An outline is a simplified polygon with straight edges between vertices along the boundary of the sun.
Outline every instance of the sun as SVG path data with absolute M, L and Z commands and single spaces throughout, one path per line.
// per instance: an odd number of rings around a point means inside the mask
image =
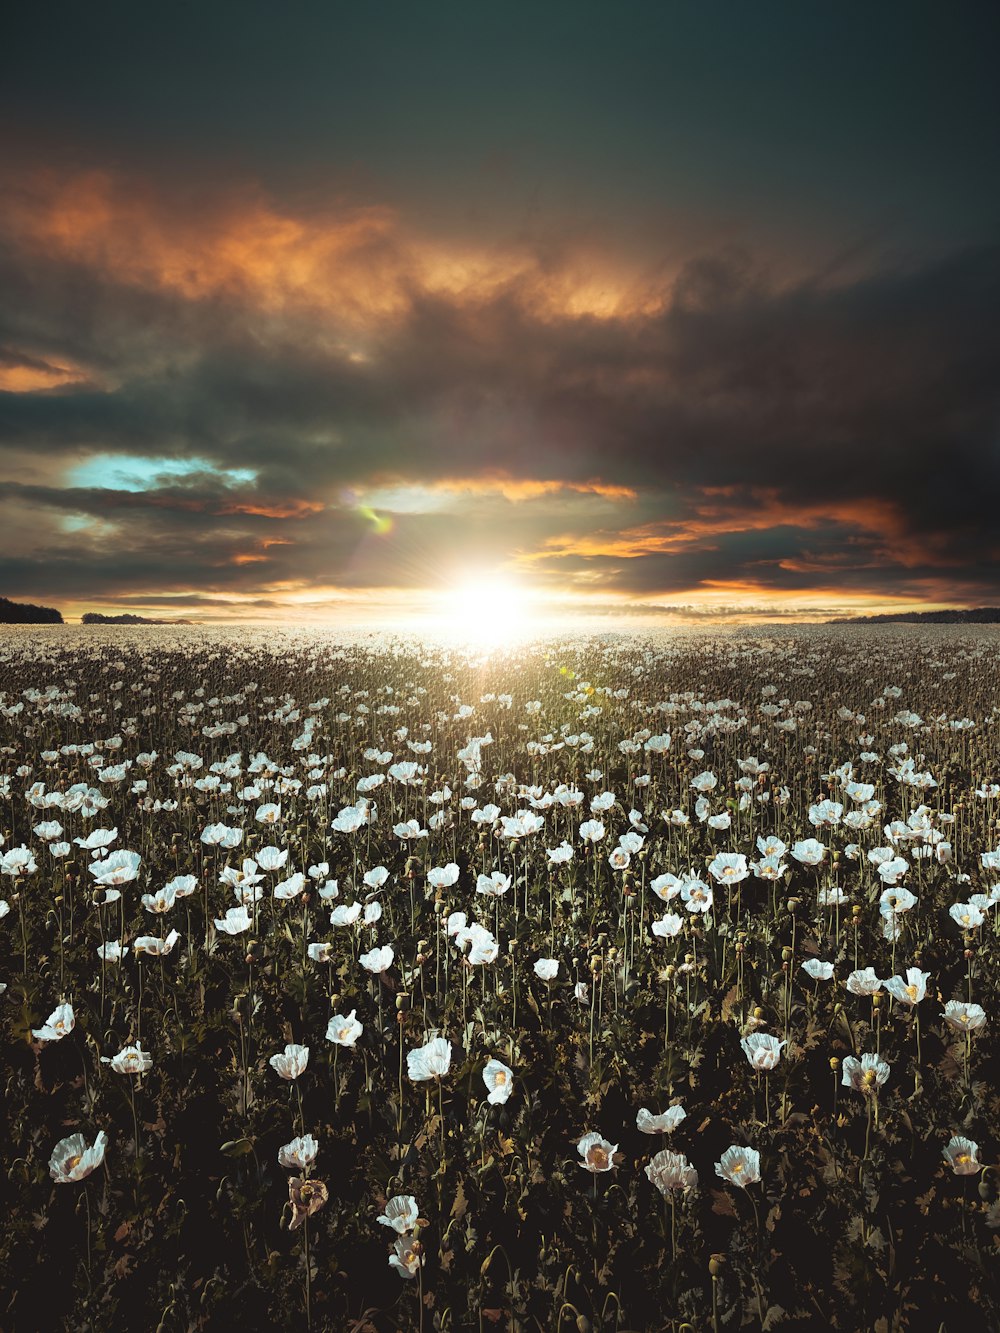
M 450 636 L 481 646 L 498 646 L 525 638 L 536 629 L 535 610 L 531 593 L 513 582 L 494 576 L 469 577 L 442 592 L 440 604 L 440 624 Z

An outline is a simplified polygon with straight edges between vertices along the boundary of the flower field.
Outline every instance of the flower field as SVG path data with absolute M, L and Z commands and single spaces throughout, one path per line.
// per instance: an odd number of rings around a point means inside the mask
M 451 1330 L 988 1329 L 1000 1328 L 1000 1053 L 1000 639 L 994 630 L 848 626 L 557 639 L 493 655 L 411 639 L 258 629 L 36 629 L 10 632 L 0 644 L 0 1007 L 5 1083 L 1 1328 Z

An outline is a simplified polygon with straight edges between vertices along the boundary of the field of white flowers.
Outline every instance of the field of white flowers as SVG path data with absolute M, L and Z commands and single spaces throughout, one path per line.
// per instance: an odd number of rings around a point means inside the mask
M 0 644 L 0 1007 L 5 1089 L 0 1324 L 5 1330 L 100 1329 L 566 1330 L 902 1329 L 959 1331 L 1000 1328 L 998 1187 L 1000 924 L 1000 631 L 848 626 L 555 640 L 491 655 L 409 639 L 341 638 L 319 631 L 50 628 L 7 632 Z

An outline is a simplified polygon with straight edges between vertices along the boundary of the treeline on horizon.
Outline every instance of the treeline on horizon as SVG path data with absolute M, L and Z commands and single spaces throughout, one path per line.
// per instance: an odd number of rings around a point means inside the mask
M 896 612 L 854 617 L 841 617 L 830 623 L 845 624 L 924 623 L 940 623 L 944 624 L 961 623 L 991 624 L 1000 623 L 1000 607 L 984 607 L 982 608 L 952 609 L 924 612 Z
M 188 622 L 165 622 L 151 619 L 131 613 L 125 613 L 110 615 L 94 612 L 87 612 L 81 618 L 81 623 L 88 625 L 96 624 L 100 625 L 107 624 L 128 624 L 151 625 L 170 623 L 190 623 Z
M 62 615 L 58 609 L 14 602 L 4 597 L 0 597 L 0 624 L 29 624 L 64 623 Z
M 18 603 L 0 595 L 0 624 L 65 624 L 64 618 L 58 609 L 27 603 Z M 155 625 L 169 623 L 182 624 L 191 622 L 185 621 L 176 621 L 168 622 L 150 619 L 133 613 L 107 614 L 96 612 L 87 612 L 80 618 L 83 625 Z

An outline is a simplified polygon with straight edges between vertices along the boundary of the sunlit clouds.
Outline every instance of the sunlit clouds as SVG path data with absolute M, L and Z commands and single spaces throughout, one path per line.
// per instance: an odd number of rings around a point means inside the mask
M 811 272 L 735 248 L 677 251 L 667 263 L 617 247 L 613 233 L 497 236 L 471 226 L 439 236 L 400 206 L 278 198 L 250 177 L 172 191 L 140 169 L 63 170 L 20 165 L 5 169 L 11 205 L 2 221 L 0 358 L 0 581 L 11 595 L 57 604 L 69 616 L 109 607 L 188 619 L 366 616 L 382 623 L 463 619 L 469 579 L 518 590 L 519 603 L 560 617 L 636 620 L 822 619 L 856 612 L 990 603 L 1000 573 L 996 517 L 997 251 L 982 247 L 893 265 Z

